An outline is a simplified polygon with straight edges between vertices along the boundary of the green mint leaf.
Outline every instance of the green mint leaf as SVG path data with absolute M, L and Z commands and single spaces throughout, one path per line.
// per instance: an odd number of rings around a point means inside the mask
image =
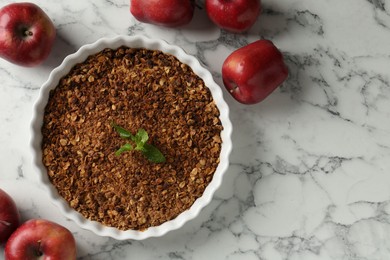
M 125 144 L 118 149 L 115 153 L 116 156 L 122 155 L 120 154 L 126 151 L 130 151 L 134 149 L 133 148 L 131 144 L 127 143 Z
M 119 126 L 114 123 L 111 123 L 112 127 L 114 127 L 114 128 L 119 134 L 121 138 L 130 138 L 132 139 L 134 137 L 130 132 L 123 128 Z
M 160 150 L 159 150 L 154 146 L 150 144 L 146 143 L 145 143 L 143 147 L 142 153 L 146 156 L 149 161 L 156 163 L 161 163 L 166 161 L 166 159 Z
M 156 147 L 152 145 L 147 143 L 149 138 L 148 134 L 145 129 L 140 128 L 134 136 L 130 132 L 114 123 L 111 123 L 111 126 L 119 133 L 120 137 L 125 139 L 129 139 L 135 143 L 136 147 L 134 149 L 131 144 L 127 143 L 118 149 L 115 153 L 118 157 L 122 153 L 127 151 L 136 150 L 140 151 L 146 156 L 148 160 L 152 162 L 157 163 L 165 162 L 167 160 L 162 153 Z
M 135 150 L 143 152 L 146 151 L 145 146 L 144 148 L 145 144 L 142 144 L 138 143 L 134 149 Z
M 136 134 L 135 137 L 135 142 L 137 143 L 137 147 L 139 143 L 141 147 L 142 146 L 146 143 L 149 138 L 148 134 L 145 129 L 140 128 Z

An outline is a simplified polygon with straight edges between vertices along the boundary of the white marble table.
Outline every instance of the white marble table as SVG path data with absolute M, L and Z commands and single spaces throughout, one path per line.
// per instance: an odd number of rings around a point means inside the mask
M 49 59 L 41 66 L 33 68 L 21 68 L 0 59 L 0 186 L 14 197 L 20 209 L 23 220 L 40 217 L 56 221 L 70 229 L 76 238 L 79 259 L 223 259 L 306 260 L 349 259 L 363 260 L 390 259 L 390 0 L 332 0 L 322 1 L 300 0 L 264 0 L 262 15 L 252 30 L 246 34 L 237 35 L 221 31 L 208 20 L 204 10 L 197 10 L 192 24 L 180 29 L 164 29 L 138 22 L 129 14 L 129 0 L 105 1 L 54 0 L 50 1 L 36 1 L 53 20 L 58 30 L 58 36 Z M 226 100 L 231 110 L 231 118 L 234 128 L 231 164 L 221 188 L 210 205 L 203 210 L 199 216 L 180 229 L 164 236 L 143 241 L 119 241 L 97 236 L 61 216 L 37 182 L 37 174 L 32 166 L 29 144 L 30 135 L 29 131 L 32 108 L 40 88 L 52 69 L 60 64 L 63 58 L 84 44 L 93 42 L 103 36 L 114 36 L 119 34 L 158 37 L 178 45 L 197 57 L 212 71 L 216 81 L 222 86 L 220 69 L 223 61 L 232 50 L 261 38 L 271 39 L 283 52 L 291 74 L 286 83 L 260 104 L 249 106 L 239 104 L 225 92 Z M 11 1 L 0 0 L 1 7 Z

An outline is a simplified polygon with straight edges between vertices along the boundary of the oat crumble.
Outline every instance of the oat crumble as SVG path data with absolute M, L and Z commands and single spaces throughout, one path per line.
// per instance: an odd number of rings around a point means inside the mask
M 201 79 L 186 65 L 173 56 L 159 51 L 121 47 L 115 50 L 107 49 L 89 57 L 85 62 L 78 64 L 65 76 L 61 79 L 57 87 L 51 91 L 48 103 L 45 109 L 42 133 L 43 162 L 46 167 L 50 180 L 70 206 L 87 218 L 123 230 L 144 230 L 152 226 L 156 226 L 174 218 L 191 207 L 195 200 L 200 197 L 211 180 L 218 164 L 221 147 L 221 134 L 222 127 L 219 117 L 219 112 L 209 90 Z M 142 154 L 132 151 L 116 157 L 115 152 L 124 142 L 111 126 L 112 121 L 135 133 L 139 128 L 144 128 L 149 134 L 149 142 L 158 147 L 167 159 L 165 163 L 157 164 L 149 162 Z

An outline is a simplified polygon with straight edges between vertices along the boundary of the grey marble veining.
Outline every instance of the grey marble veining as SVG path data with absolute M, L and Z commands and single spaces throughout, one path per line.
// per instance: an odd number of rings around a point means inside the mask
M 358 260 L 390 260 L 390 0 L 335 0 L 323 1 L 293 0 L 263 1 L 263 12 L 254 27 L 246 34 L 233 34 L 220 30 L 209 21 L 204 10 L 196 10 L 192 24 L 179 29 L 168 29 L 138 22 L 129 14 L 129 0 L 35 1 L 46 11 L 56 25 L 58 34 L 52 53 L 45 63 L 35 68 L 21 68 L 0 59 L 0 77 L 2 81 L 0 89 L 0 187 L 13 195 L 20 208 L 23 219 L 39 217 L 53 220 L 69 228 L 77 240 L 79 259 L 218 259 L 313 260 L 343 259 Z M 262 103 L 250 106 L 240 105 L 224 91 L 224 96 L 231 110 L 231 118 L 234 128 L 231 164 L 222 184 L 210 205 L 205 208 L 198 217 L 179 229 L 159 238 L 153 238 L 142 241 L 119 241 L 94 235 L 61 216 L 36 181 L 36 174 L 32 167 L 29 146 L 29 128 L 33 105 L 41 86 L 53 68 L 59 65 L 65 56 L 76 51 L 82 45 L 103 37 L 119 35 L 143 35 L 160 38 L 180 46 L 188 53 L 196 56 L 212 73 L 216 81 L 223 88 L 220 69 L 224 60 L 233 50 L 261 38 L 271 39 L 283 52 L 290 74 L 288 80 Z M 0 0 L 2 6 L 9 2 Z

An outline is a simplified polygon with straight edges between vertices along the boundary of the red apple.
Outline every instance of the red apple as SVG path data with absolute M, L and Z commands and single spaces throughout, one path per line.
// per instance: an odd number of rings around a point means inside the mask
M 138 20 L 142 22 L 169 27 L 177 27 L 182 26 L 189 23 L 192 19 L 194 11 L 194 0 L 130 0 L 130 11 L 133 16 Z
M 250 29 L 256 21 L 261 11 L 261 0 L 206 0 L 205 5 L 207 13 L 210 19 L 217 25 L 221 28 L 232 32 L 239 33 L 244 32 Z
M 224 62 L 222 68 L 222 76 L 224 85 L 231 95 L 238 101 L 245 104 L 252 104 L 257 103 L 263 100 L 285 81 L 288 75 L 288 69 L 284 62 L 282 54 L 270 40 L 259 40 L 238 49 L 229 55 Z
M 35 66 L 41 63 L 48 57 L 55 39 L 56 33 L 55 27 L 50 19 L 40 7 L 32 3 L 12 3 L 0 9 L 0 57 L 13 63 L 19 65 L 29 67 Z
M 64 227 L 56 223 L 42 219 L 31 219 L 20 226 L 11 236 L 5 246 L 5 259 L 9 260 L 24 259 L 52 259 L 71 260 L 76 259 L 76 242 L 71 232 Z
M 20 216 L 15 203 L 11 197 L 4 191 L 0 188 L 0 244 L 5 243 L 10 236 L 16 229 L 19 225 L 20 221 Z

